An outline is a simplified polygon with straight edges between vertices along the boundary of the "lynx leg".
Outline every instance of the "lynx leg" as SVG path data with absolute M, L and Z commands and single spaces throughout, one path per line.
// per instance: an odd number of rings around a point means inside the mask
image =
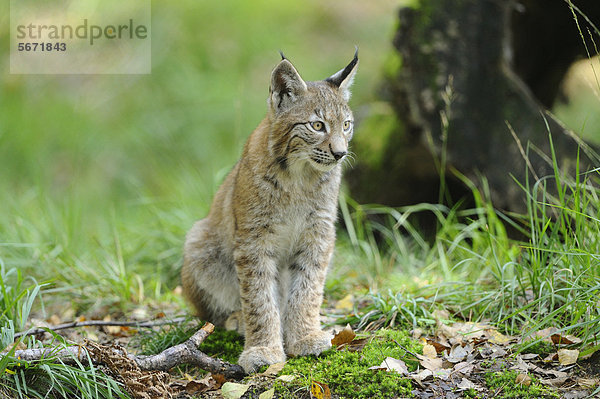
M 278 305 L 278 294 L 276 277 L 277 267 L 275 260 L 267 255 L 268 251 L 264 251 L 251 246 L 236 249 L 235 255 L 237 271 L 240 282 L 240 292 L 245 334 L 245 347 L 238 362 L 247 372 L 255 372 L 260 366 L 281 362 L 286 359 L 283 349 L 281 333 L 280 316 Z
M 334 241 L 330 239 L 329 243 L 318 240 L 305 243 L 304 249 L 299 252 L 295 260 L 290 266 L 291 279 L 286 312 L 284 316 L 284 325 L 286 353 L 293 356 L 313 354 L 317 355 L 331 347 L 332 333 L 320 330 L 320 310 L 323 298 L 323 289 L 327 270 L 333 251 Z

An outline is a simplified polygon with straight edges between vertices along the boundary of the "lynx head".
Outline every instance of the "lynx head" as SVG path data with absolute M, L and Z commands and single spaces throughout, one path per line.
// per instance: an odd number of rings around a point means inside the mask
M 347 103 L 351 95 L 350 89 L 358 67 L 358 50 L 353 59 L 346 67 L 322 81 L 305 82 L 291 63 L 282 55 L 282 59 L 272 72 L 270 91 L 268 102 L 269 110 L 268 114 L 271 125 L 271 131 L 269 141 L 269 150 L 283 170 L 293 166 L 309 165 L 316 171 L 326 172 L 341 164 L 348 152 L 348 144 L 352 137 L 354 121 L 352 113 Z

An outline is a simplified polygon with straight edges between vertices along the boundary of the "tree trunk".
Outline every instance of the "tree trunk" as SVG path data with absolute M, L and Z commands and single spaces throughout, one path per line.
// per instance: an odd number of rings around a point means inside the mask
M 457 170 L 481 188 L 484 176 L 488 184 L 491 198 L 496 207 L 518 211 L 525 210 L 525 194 L 515 181 L 525 184 L 527 174 L 530 181 L 553 173 L 549 132 L 561 166 L 572 166 L 580 145 L 586 154 L 593 158 L 593 150 L 555 119 L 543 106 L 552 104 L 567 67 L 585 49 L 580 39 L 578 52 L 572 49 L 577 43 L 573 38 L 555 43 L 563 47 L 555 49 L 556 57 L 529 59 L 542 56 L 533 50 L 550 39 L 528 34 L 537 29 L 530 12 L 542 12 L 547 3 L 552 3 L 553 13 L 547 16 L 575 28 L 563 33 L 580 37 L 568 4 L 561 0 L 527 0 L 515 11 L 515 2 L 503 0 L 422 0 L 417 8 L 401 8 L 399 15 L 399 27 L 393 43 L 401 58 L 401 65 L 387 82 L 384 93 L 391 103 L 399 122 L 388 136 L 381 158 L 376 165 L 361 162 L 361 150 L 357 147 L 359 164 L 350 175 L 349 182 L 354 196 L 361 202 L 374 202 L 397 206 L 426 201 L 437 201 L 440 188 L 439 170 L 445 172 L 448 192 L 455 199 L 469 192 L 452 171 Z M 525 81 L 514 72 L 512 64 L 525 76 Z M 599 2 L 589 7 L 600 9 Z M 513 63 L 513 54 L 521 58 Z

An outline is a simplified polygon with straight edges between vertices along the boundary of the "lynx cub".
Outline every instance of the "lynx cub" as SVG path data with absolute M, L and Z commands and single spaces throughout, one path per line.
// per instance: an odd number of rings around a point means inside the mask
M 185 296 L 193 305 L 199 316 L 218 325 L 236 326 L 245 336 L 245 348 L 238 362 L 248 372 L 256 371 L 260 366 L 284 361 L 287 355 L 319 354 L 330 347 L 331 334 L 321 331 L 319 316 L 325 277 L 334 247 L 337 200 L 342 170 L 341 165 L 348 151 L 348 144 L 353 134 L 353 115 L 347 103 L 358 64 L 357 53 L 348 66 L 323 81 L 305 82 L 294 67 L 282 54 L 282 59 L 272 72 L 267 115 L 248 139 L 240 159 L 217 192 L 207 217 L 195 223 L 186 238 L 182 280 Z

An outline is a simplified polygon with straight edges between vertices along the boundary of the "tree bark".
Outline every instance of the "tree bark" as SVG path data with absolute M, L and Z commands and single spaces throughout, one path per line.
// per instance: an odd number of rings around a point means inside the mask
M 351 174 L 349 180 L 353 195 L 361 202 L 374 202 L 397 206 L 439 200 L 440 170 L 445 174 L 448 193 L 455 199 L 471 194 L 452 170 L 456 170 L 483 189 L 483 176 L 489 186 L 489 194 L 495 207 L 517 211 L 525 211 L 525 194 L 515 181 L 525 184 L 527 177 L 531 183 L 537 178 L 554 174 L 551 159 L 550 135 L 561 167 L 572 166 L 580 145 L 586 155 L 595 160 L 594 151 L 552 116 L 542 103 L 551 104 L 557 92 L 557 85 L 566 71 L 561 56 L 561 69 L 545 77 L 536 75 L 533 70 L 551 69 L 555 66 L 517 61 L 518 70 L 530 77 L 524 81 L 513 69 L 513 53 L 526 60 L 537 53 L 526 54 L 528 39 L 530 48 L 546 39 L 524 37 L 528 30 L 515 28 L 529 21 L 517 21 L 514 2 L 501 0 L 422 0 L 417 8 L 401 8 L 399 15 L 399 26 L 393 43 L 401 59 L 401 66 L 386 83 L 384 93 L 391 103 L 399 122 L 388 138 L 379 164 L 375 166 L 361 163 L 361 150 L 357 148 L 359 165 Z M 554 18 L 575 25 L 570 8 L 563 0 L 527 0 L 523 6 L 529 12 L 534 4 L 559 3 Z M 571 54 L 569 63 L 582 51 L 563 50 Z M 548 84 L 553 84 L 554 90 L 545 90 Z M 573 41 L 563 40 L 564 45 L 572 45 Z M 593 162 L 586 158 L 582 164 L 588 165 Z M 535 83 L 534 77 L 540 78 L 542 83 Z M 534 92 L 526 82 L 536 86 Z

